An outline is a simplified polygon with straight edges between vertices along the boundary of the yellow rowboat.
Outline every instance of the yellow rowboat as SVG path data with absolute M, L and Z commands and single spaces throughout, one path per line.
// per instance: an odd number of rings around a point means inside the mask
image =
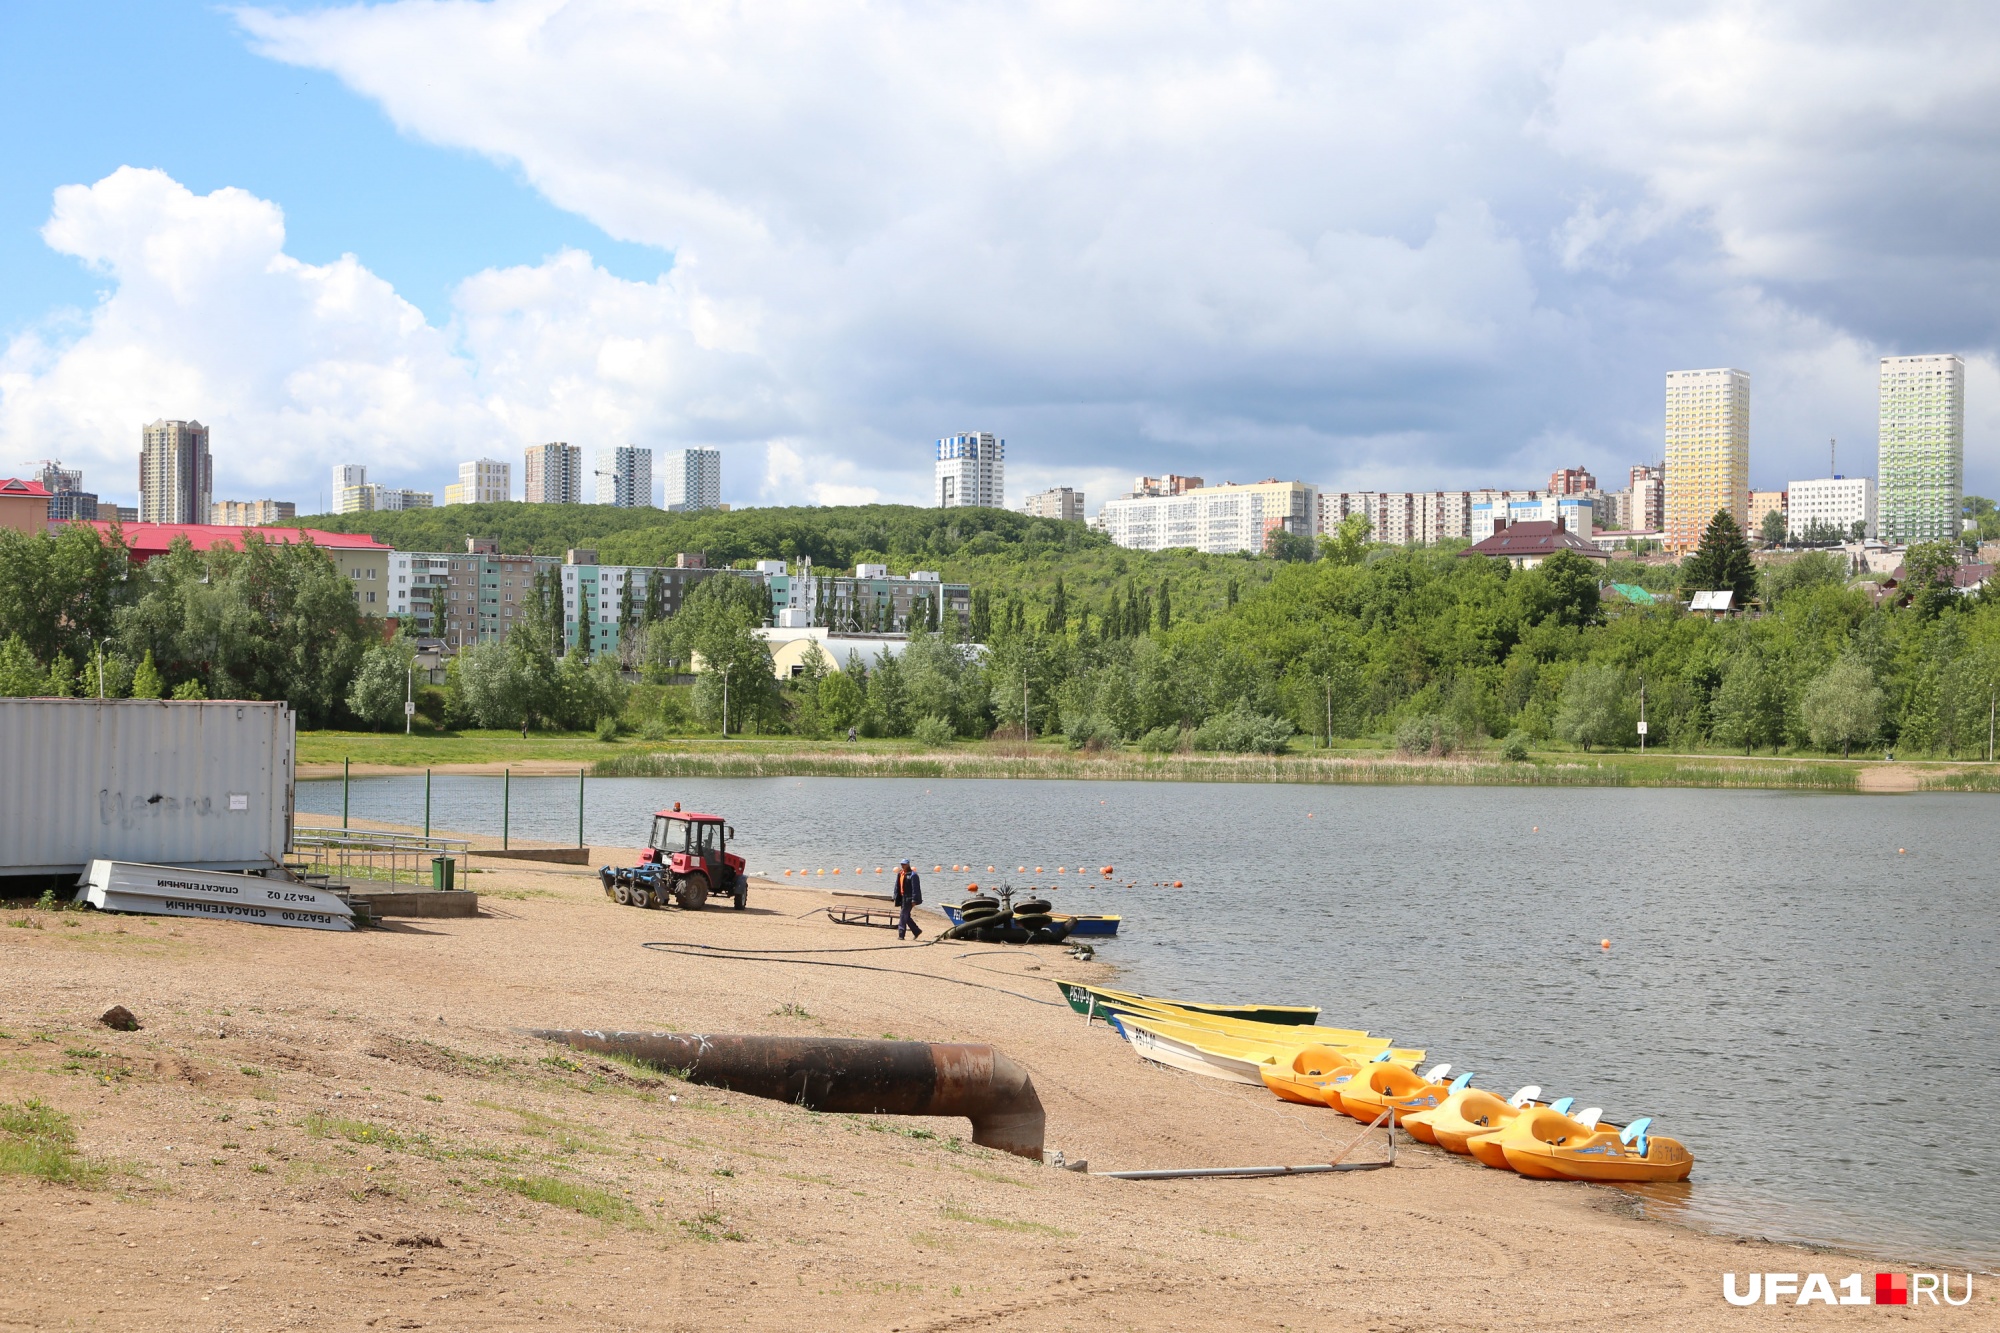
M 1520 1113 L 1510 1117 L 1493 1129 L 1466 1136 L 1465 1142 L 1469 1154 L 1488 1167 L 1501 1170 L 1512 1169 L 1505 1156 L 1504 1147 L 1500 1141 L 1501 1136 L 1513 1128 L 1527 1112 L 1547 1110 L 1566 1117 L 1574 1102 L 1574 1098 L 1567 1096 L 1545 1106 L 1523 1106 Z
M 1451 1073 L 1449 1064 L 1441 1064 L 1422 1074 L 1406 1066 L 1385 1062 L 1370 1067 L 1354 1078 L 1336 1087 L 1342 1110 L 1362 1123 L 1371 1123 L 1388 1110 L 1395 1124 L 1402 1125 L 1405 1114 L 1437 1108 L 1451 1093 L 1443 1080 Z
M 1653 1182 L 1686 1180 L 1691 1172 L 1694 1159 L 1682 1143 L 1667 1137 L 1649 1137 L 1650 1118 L 1639 1119 L 1619 1130 L 1598 1127 L 1589 1111 L 1576 1119 L 1550 1116 L 1547 1112 L 1526 1112 L 1515 1123 L 1526 1128 L 1498 1133 L 1506 1160 L 1519 1174 L 1538 1178 L 1610 1182 Z
M 1264 1087 L 1262 1068 L 1288 1065 L 1307 1045 L 1326 1045 L 1359 1061 L 1379 1057 L 1387 1048 L 1389 1060 L 1421 1060 L 1424 1052 L 1388 1050 L 1386 1039 L 1372 1038 L 1353 1046 L 1282 1040 L 1280 1035 L 1290 1029 L 1276 1026 L 1252 1039 L 1208 1029 L 1127 1013 L 1112 1020 L 1141 1057 L 1204 1075 Z
M 1321 1011 L 1318 1007 L 1253 1004 L 1231 1006 L 1169 1000 L 1079 983 L 1057 981 L 1063 997 L 1076 1013 L 1087 1017 L 1108 1015 L 1135 1006 L 1167 1007 L 1217 1017 L 1236 1018 L 1281 1025 L 1310 1024 L 1316 1021 Z
M 1404 1128 L 1414 1136 L 1461 1155 L 1471 1154 L 1465 1140 L 1470 1136 L 1498 1129 L 1518 1115 L 1523 1107 L 1540 1097 L 1540 1087 L 1529 1084 L 1504 1101 L 1491 1092 L 1467 1087 L 1457 1090 L 1438 1108 L 1405 1117 Z
M 1317 1044 L 1338 1048 L 1354 1046 L 1386 1047 L 1386 1039 L 1374 1038 L 1365 1030 L 1302 1024 L 1276 1024 L 1228 1017 L 1179 1008 L 1162 1001 L 1129 1006 L 1120 1012 L 1155 1021 L 1177 1023 L 1189 1027 L 1206 1029 L 1247 1040 L 1269 1039 L 1288 1045 Z

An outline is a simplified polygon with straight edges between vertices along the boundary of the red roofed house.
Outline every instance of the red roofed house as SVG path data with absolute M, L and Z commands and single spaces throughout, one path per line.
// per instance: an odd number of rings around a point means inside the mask
M 1532 569 L 1558 551 L 1568 550 L 1585 559 L 1604 564 L 1610 561 L 1610 553 L 1591 541 L 1567 529 L 1565 519 L 1552 521 L 1523 521 L 1509 524 L 1498 519 L 1492 536 L 1460 551 L 1459 556 L 1485 556 L 1504 559 L 1517 568 Z
M 39 482 L 13 478 L 0 479 L 0 528 L 10 528 L 28 535 L 35 535 L 45 530 L 48 518 L 50 494 Z
M 220 525 L 135 523 L 122 525 L 121 532 L 134 563 L 140 564 L 167 551 L 176 537 L 185 536 L 195 550 L 206 550 L 218 544 L 241 548 L 243 533 L 255 532 L 266 542 L 290 544 L 307 538 L 327 554 L 353 586 L 357 607 L 364 615 L 387 616 L 389 609 L 389 557 L 394 550 L 366 534 L 339 533 L 288 527 L 240 527 Z M 112 524 L 101 521 L 90 524 L 107 538 Z

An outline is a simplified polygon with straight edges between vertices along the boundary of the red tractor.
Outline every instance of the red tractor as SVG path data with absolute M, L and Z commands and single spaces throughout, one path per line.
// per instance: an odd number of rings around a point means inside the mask
M 747 905 L 747 881 L 744 858 L 726 852 L 726 844 L 735 831 L 719 816 L 681 812 L 678 801 L 672 810 L 656 812 L 647 845 L 636 868 L 603 866 L 599 873 L 606 895 L 621 903 L 648 908 L 664 907 L 671 897 L 684 909 L 700 910 L 712 894 L 730 897 L 739 911 Z

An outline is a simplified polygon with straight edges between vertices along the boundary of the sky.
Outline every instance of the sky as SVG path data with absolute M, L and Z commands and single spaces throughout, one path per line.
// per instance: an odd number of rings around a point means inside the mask
M 737 504 L 927 502 L 936 438 L 981 429 L 1007 439 L 1008 496 L 1073 484 L 1099 503 L 1143 473 L 1304 480 L 1329 489 L 1536 487 L 1558 466 L 1589 466 L 1608 487 L 1661 454 L 1665 371 L 1733 365 L 1752 375 L 1752 486 L 1811 476 L 1874 472 L 1878 358 L 1948 350 L 1967 358 L 1967 489 L 2000 487 L 2000 11 L 1963 3 L 1383 4 L 1103 0 L 973 5 L 846 0 L 398 0 L 361 6 L 10 1 L 0 14 L 0 368 L 0 475 L 59 457 L 107 499 L 133 503 L 140 426 L 162 416 L 210 425 L 218 500 L 276 497 L 323 509 L 331 464 L 364 462 L 373 480 L 441 491 L 466 458 L 511 461 L 533 442 L 722 449 L 725 499 Z

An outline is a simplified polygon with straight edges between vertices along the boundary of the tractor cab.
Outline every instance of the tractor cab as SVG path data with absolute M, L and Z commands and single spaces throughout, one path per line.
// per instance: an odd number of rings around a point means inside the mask
M 748 901 L 744 858 L 727 853 L 727 843 L 734 833 L 720 816 L 683 812 L 677 802 L 672 810 L 656 812 L 647 846 L 641 854 L 641 864 L 652 866 L 669 881 L 664 887 L 685 907 L 700 908 L 712 893 L 732 898 L 739 909 Z

